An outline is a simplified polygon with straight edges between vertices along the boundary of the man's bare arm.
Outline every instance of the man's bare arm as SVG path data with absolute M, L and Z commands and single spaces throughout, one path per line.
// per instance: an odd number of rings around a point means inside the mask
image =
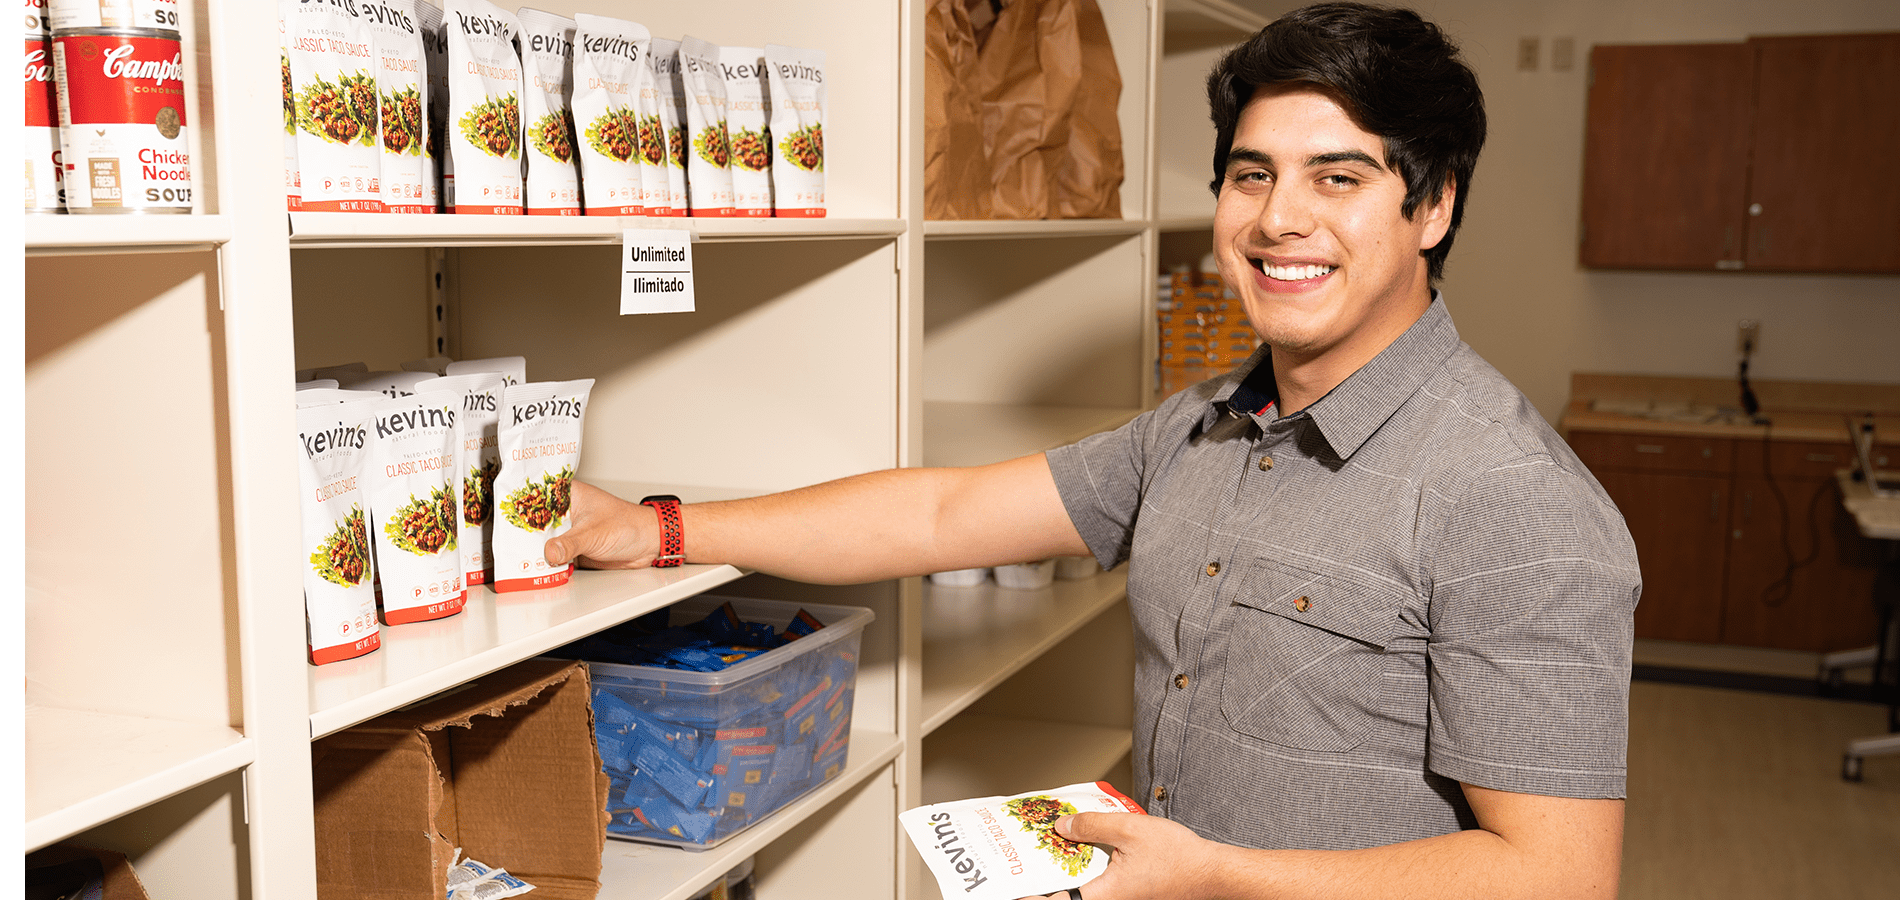
M 1466 784 L 1463 789 L 1480 827 L 1403 843 L 1350 851 L 1294 851 L 1245 849 L 1204 840 L 1178 824 L 1157 818 L 1124 814 L 1086 813 L 1059 820 L 1056 831 L 1069 839 L 1114 846 L 1111 866 L 1081 890 L 1087 900 L 1329 900 L 1349 898 L 1521 898 L 1525 900 L 1613 900 L 1618 891 L 1624 812 L 1623 800 L 1573 799 L 1497 791 Z
M 1089 553 L 1065 511 L 1044 456 L 1037 454 L 982 467 L 886 470 L 752 499 L 683 505 L 682 516 L 687 562 L 726 563 L 808 583 L 850 584 L 964 568 L 1020 562 Z M 648 566 L 659 551 L 659 534 L 655 512 L 584 484 L 574 486 L 572 529 L 547 543 L 546 559 L 555 566 L 577 558 L 583 567 L 632 568 Z

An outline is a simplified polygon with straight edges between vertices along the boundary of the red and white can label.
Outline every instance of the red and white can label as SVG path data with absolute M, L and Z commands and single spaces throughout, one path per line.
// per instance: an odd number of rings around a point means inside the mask
M 83 28 L 121 28 L 154 29 L 176 32 L 180 29 L 179 0 L 50 0 L 50 25 L 56 31 Z
M 185 114 L 182 56 L 179 39 L 146 31 L 92 29 L 54 36 L 54 55 L 67 209 L 72 212 L 113 211 L 189 212 L 192 202 L 192 171 Z
M 24 76 L 25 95 L 23 136 L 25 168 L 24 209 L 29 212 L 55 212 L 62 208 L 60 161 L 61 151 L 56 111 L 56 88 L 50 51 L 51 40 L 44 36 L 27 36 L 25 40 Z

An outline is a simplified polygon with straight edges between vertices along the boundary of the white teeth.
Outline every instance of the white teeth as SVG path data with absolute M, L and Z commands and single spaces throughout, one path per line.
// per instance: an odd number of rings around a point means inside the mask
M 1262 271 L 1270 278 L 1283 281 L 1298 281 L 1316 278 L 1334 271 L 1337 267 L 1331 266 L 1312 265 L 1296 266 L 1277 266 L 1262 264 Z

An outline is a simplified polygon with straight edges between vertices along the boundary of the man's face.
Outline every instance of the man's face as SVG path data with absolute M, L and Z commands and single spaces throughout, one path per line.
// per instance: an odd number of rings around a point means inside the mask
M 1406 188 L 1402 176 L 1386 164 L 1382 139 L 1359 128 L 1339 105 L 1324 94 L 1305 86 L 1259 88 L 1241 113 L 1217 203 L 1213 238 L 1221 275 L 1241 299 L 1255 329 L 1275 350 L 1276 364 L 1325 359 L 1346 367 L 1339 378 L 1362 366 L 1406 329 L 1430 302 L 1427 266 L 1419 251 L 1434 246 L 1446 232 L 1453 192 L 1445 189 L 1439 203 L 1416 210 L 1410 221 L 1400 212 Z

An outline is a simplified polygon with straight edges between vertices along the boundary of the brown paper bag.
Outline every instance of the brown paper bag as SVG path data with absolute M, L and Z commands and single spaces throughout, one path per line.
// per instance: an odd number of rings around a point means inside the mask
M 1122 212 L 1119 188 L 1124 176 L 1121 131 L 1118 118 L 1118 104 L 1122 86 L 1106 24 L 1096 0 L 1073 0 L 1077 8 L 1075 19 L 1081 62 L 1081 87 L 1076 96 L 1066 160 L 1058 169 L 1055 196 L 1051 212 L 1053 218 L 1121 218 Z
M 1012 0 L 1001 12 L 978 57 L 978 74 L 983 103 L 983 127 L 992 170 L 993 215 L 997 218 L 1032 219 L 1090 216 L 1120 216 L 1119 187 L 1122 176 L 1120 129 L 1116 114 L 1121 84 L 1106 29 L 1095 0 Z
M 932 0 L 926 14 L 926 59 L 925 219 L 937 220 L 958 219 L 986 219 L 991 217 L 991 187 L 990 164 L 984 141 L 981 104 L 976 88 L 977 41 L 963 0 Z

